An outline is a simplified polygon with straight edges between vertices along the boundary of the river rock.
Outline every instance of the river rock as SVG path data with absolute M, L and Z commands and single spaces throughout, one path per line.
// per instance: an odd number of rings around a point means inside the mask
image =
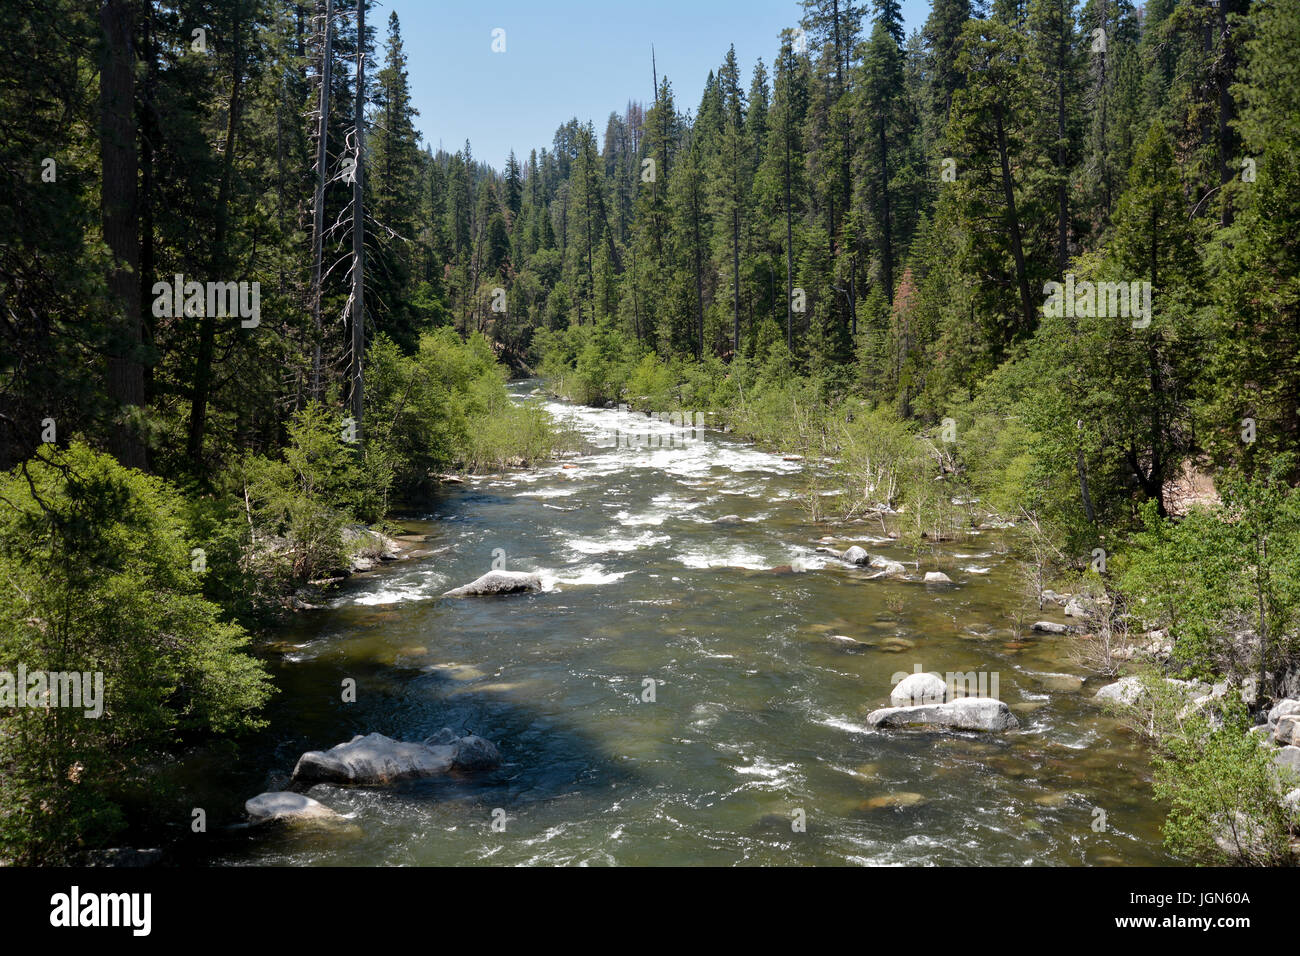
M 928 801 L 922 794 L 911 792 L 897 792 L 873 797 L 859 805 L 859 810 L 893 809 L 911 807 L 922 805 Z
M 1141 679 L 1137 676 L 1129 676 L 1104 686 L 1097 691 L 1095 698 L 1102 701 L 1108 700 L 1127 705 L 1136 704 L 1142 696 Z M 1204 683 L 1165 678 L 1165 683 L 1177 689 L 1190 700 L 1199 697 L 1211 694 L 1213 688 Z
M 340 532 L 340 539 L 348 556 L 350 573 L 370 571 L 382 561 L 391 561 L 400 557 L 400 547 L 396 541 L 384 534 L 359 523 L 344 525 Z
M 444 727 L 437 733 L 425 739 L 422 744 L 427 747 L 450 746 L 454 748 L 453 765 L 457 770 L 479 770 L 492 769 L 500 763 L 500 753 L 494 744 L 478 735 L 470 734 L 462 736 L 458 735 L 450 728 Z
M 1083 618 L 1088 617 L 1093 611 L 1092 604 L 1077 596 L 1070 599 L 1066 604 L 1064 610 L 1065 616 Z
M 880 641 L 878 647 L 883 651 L 891 653 L 901 653 L 915 648 L 915 642 L 909 639 L 896 636 L 890 636 Z
M 474 735 L 459 738 L 445 730 L 424 743 L 397 741 L 377 733 L 355 737 L 326 751 L 313 751 L 302 754 L 293 772 L 294 783 L 325 782 L 362 785 L 383 785 L 405 780 L 441 775 L 453 769 L 477 770 L 489 768 L 499 762 L 499 754 L 491 743 Z
M 1300 746 L 1288 745 L 1280 748 L 1274 755 L 1274 761 L 1279 767 L 1300 775 Z
M 1036 632 L 1040 632 L 1054 634 L 1064 634 L 1068 633 L 1069 629 L 1067 625 L 1057 623 L 1048 621 L 1037 621 L 1032 624 L 1031 629 Z
M 867 552 L 862 548 L 858 546 L 852 546 L 840 555 L 841 559 L 849 563 L 860 566 L 864 566 L 868 564 L 871 559 Z
M 1084 679 L 1076 675 L 1054 672 L 1048 673 L 1038 673 L 1033 676 L 1045 690 L 1056 692 L 1077 692 L 1083 689 Z
M 466 735 L 457 742 L 453 764 L 456 769 L 466 771 L 489 770 L 499 765 L 501 761 L 500 753 L 493 743 L 476 735 Z
M 952 584 L 951 578 L 943 572 L 931 571 L 924 574 L 924 583 L 929 584 Z
M 1271 708 L 1268 714 L 1267 721 L 1270 726 L 1276 725 L 1282 717 L 1290 715 L 1300 714 L 1300 700 L 1290 699 L 1283 699 Z
M 890 696 L 891 704 L 895 707 L 900 707 L 927 704 L 943 704 L 948 698 L 948 688 L 946 682 L 936 674 L 928 673 L 914 673 L 903 678 L 893 689 Z
M 492 570 L 466 585 L 445 592 L 442 597 L 450 597 L 507 594 L 538 590 L 542 587 L 539 575 L 526 572 L 499 570 Z
M 885 558 L 878 555 L 870 558 L 869 562 L 869 566 L 883 571 L 888 574 L 901 574 L 905 572 L 905 567 L 902 563 Z
M 253 825 L 271 822 L 302 823 L 329 823 L 344 820 L 340 814 L 306 795 L 285 791 L 263 793 L 246 801 L 245 808 Z
M 397 741 L 377 733 L 363 736 L 358 735 L 348 742 L 323 751 L 310 751 L 301 756 L 293 772 L 293 780 L 297 783 L 311 783 L 324 782 L 367 785 L 387 784 L 403 780 L 444 774 L 451 769 L 456 749 L 450 744 L 431 747 L 418 743 Z
M 1004 702 L 995 699 L 970 697 L 957 699 L 946 703 L 890 707 L 874 711 L 865 718 L 869 726 L 883 728 L 927 727 L 941 729 L 987 731 L 999 731 L 1013 729 L 1019 726 L 1018 721 Z
M 1231 821 L 1227 821 L 1220 817 L 1221 824 L 1214 838 L 1214 842 L 1223 853 L 1234 860 L 1250 860 L 1267 853 L 1265 830 L 1261 825 L 1252 821 L 1243 811 L 1233 811 Z

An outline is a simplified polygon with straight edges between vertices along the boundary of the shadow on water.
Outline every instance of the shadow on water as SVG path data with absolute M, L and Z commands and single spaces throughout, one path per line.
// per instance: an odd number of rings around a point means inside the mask
M 235 757 L 225 750 L 194 753 L 174 773 L 184 807 L 201 806 L 207 812 L 208 832 L 181 839 L 168 853 L 176 863 L 291 864 L 302 858 L 339 864 L 438 863 L 437 830 L 481 829 L 488 840 L 494 809 L 504 810 L 508 821 L 528 812 L 531 805 L 634 785 L 636 774 L 550 707 L 530 705 L 514 687 L 468 667 L 417 665 L 397 647 L 390 661 L 367 659 L 365 629 L 348 644 L 330 614 L 317 612 L 298 623 L 295 636 L 298 647 L 327 645 L 310 661 L 287 661 L 294 653 L 263 648 L 279 693 L 266 712 L 268 728 L 244 742 Z M 309 795 L 352 819 L 355 826 L 330 830 L 244 826 L 243 801 L 266 790 L 292 789 L 291 771 L 303 751 L 324 749 L 374 731 L 399 740 L 421 740 L 445 727 L 482 736 L 497 743 L 503 762 L 493 771 L 464 772 L 373 788 L 315 785 Z M 341 700 L 344 679 L 356 680 L 356 703 Z

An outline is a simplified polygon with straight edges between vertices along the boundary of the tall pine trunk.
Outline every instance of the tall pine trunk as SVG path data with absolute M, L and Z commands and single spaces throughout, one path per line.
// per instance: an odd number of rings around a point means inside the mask
M 358 44 L 356 64 L 356 91 L 354 117 L 356 144 L 356 160 L 353 184 L 353 276 L 351 356 L 351 412 L 359 441 L 361 437 L 364 397 L 363 369 L 365 346 L 364 319 L 364 213 L 363 191 L 364 179 L 364 111 L 365 89 L 364 56 L 365 34 L 365 0 L 357 0 L 357 18 Z
M 313 257 L 312 288 L 313 346 L 311 394 L 314 399 L 321 398 L 322 330 L 321 312 L 323 292 L 322 287 L 322 271 L 325 185 L 326 181 L 329 105 L 331 76 L 333 0 L 326 0 L 319 105 L 319 131 L 317 151 L 317 173 L 313 215 Z
M 1022 242 L 1020 221 L 1017 212 L 1001 103 L 994 104 L 994 115 L 1003 189 L 1008 223 L 1024 321 L 1023 331 L 1027 333 L 1033 329 L 1035 324 L 1035 309 L 1028 281 Z
M 122 464 L 136 469 L 146 467 L 146 451 L 141 437 L 130 417 L 130 410 L 144 404 L 144 376 L 140 353 L 142 341 L 141 299 L 139 282 L 138 191 L 137 178 L 139 170 L 134 117 L 135 76 L 134 19 L 130 0 L 104 0 L 99 11 L 104 43 L 100 65 L 99 130 L 102 175 L 101 216 L 104 239 L 114 260 L 108 279 L 108 290 L 117 315 L 113 338 L 108 351 L 107 394 L 120 408 L 121 418 L 115 423 L 110 439 L 111 450 Z
M 233 281 L 235 277 L 229 274 L 231 261 L 228 249 L 230 193 L 232 189 L 233 167 L 241 100 L 243 74 L 241 21 L 238 0 L 236 1 L 234 18 L 232 80 L 225 135 L 221 177 L 218 192 L 215 227 L 211 251 L 211 261 L 215 281 Z M 200 322 L 199 346 L 195 369 L 187 441 L 187 456 L 196 474 L 202 474 L 202 454 L 211 384 L 216 331 L 215 316 L 205 313 Z

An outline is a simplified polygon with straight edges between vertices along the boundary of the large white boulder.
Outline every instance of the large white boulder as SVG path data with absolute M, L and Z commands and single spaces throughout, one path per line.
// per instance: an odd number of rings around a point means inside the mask
M 492 570 L 466 585 L 445 592 L 442 596 L 447 597 L 506 594 L 539 590 L 541 586 L 541 579 L 537 574 L 503 570 Z
M 1095 698 L 1101 701 L 1109 700 L 1122 704 L 1130 705 L 1138 703 L 1144 695 L 1141 678 L 1137 676 L 1128 676 L 1106 685 L 1097 691 Z M 1210 695 L 1213 689 L 1210 685 L 1199 682 L 1187 681 L 1164 677 L 1165 684 L 1176 690 L 1190 702 L 1199 697 Z
M 299 783 L 327 782 L 343 784 L 380 785 L 411 779 L 441 775 L 453 769 L 477 770 L 490 768 L 499 762 L 499 754 L 493 744 L 477 736 L 457 737 L 447 730 L 423 743 L 397 741 L 377 733 L 357 737 L 324 751 L 311 751 L 303 754 L 294 769 L 293 780 Z
M 1281 700 L 1270 709 L 1267 718 L 1268 724 L 1271 726 L 1276 725 L 1281 718 L 1285 716 L 1300 714 L 1300 700 L 1288 699 Z
M 1002 731 L 1019 727 L 1018 721 L 1004 702 L 991 698 L 965 697 L 945 703 L 884 708 L 872 712 L 866 717 L 867 724 L 873 727 L 895 729 L 914 727 L 938 729 L 984 731 Z
M 907 676 L 898 682 L 893 689 L 890 696 L 891 705 L 898 707 L 947 702 L 948 696 L 948 686 L 942 677 L 932 673 L 915 673 Z

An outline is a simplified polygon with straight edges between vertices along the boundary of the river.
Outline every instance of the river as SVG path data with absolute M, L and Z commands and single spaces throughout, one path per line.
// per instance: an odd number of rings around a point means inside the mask
M 801 499 L 805 467 L 709 430 L 692 431 L 638 415 L 546 402 L 549 412 L 579 429 L 591 447 L 566 463 L 446 485 L 421 513 L 400 518 L 428 553 L 348 580 L 326 609 L 304 612 L 259 647 L 281 691 L 267 710 L 269 725 L 233 759 L 208 752 L 191 755 L 178 774 L 187 799 L 207 812 L 208 830 L 179 838 L 182 861 L 226 865 L 798 864 L 981 865 L 1166 863 L 1144 749 L 1090 700 L 1102 681 L 1069 662 L 1061 637 L 1034 634 L 1012 640 L 1011 611 L 1025 604 L 1015 531 L 989 530 L 918 552 L 882 537 L 878 525 L 813 526 Z M 352 819 L 339 830 L 242 826 L 242 800 L 283 786 L 299 755 L 375 731 L 403 740 L 419 740 L 445 726 L 485 736 L 499 745 L 504 762 L 497 771 L 381 789 L 315 788 L 311 794 Z M 892 675 L 918 670 L 993 674 L 1022 727 L 1000 736 L 871 731 L 864 715 L 888 702 Z M 440 593 L 487 572 L 493 562 L 543 575 L 544 592 L 498 598 L 437 599 Z M 827 533 L 908 564 L 908 580 L 879 579 L 815 551 Z M 927 569 L 947 572 L 951 587 L 920 583 Z M 341 685 L 349 677 L 357 683 L 356 703 L 343 703 Z M 1034 608 L 1025 620 L 1064 617 Z M 535 383 L 510 386 L 521 399 Z

